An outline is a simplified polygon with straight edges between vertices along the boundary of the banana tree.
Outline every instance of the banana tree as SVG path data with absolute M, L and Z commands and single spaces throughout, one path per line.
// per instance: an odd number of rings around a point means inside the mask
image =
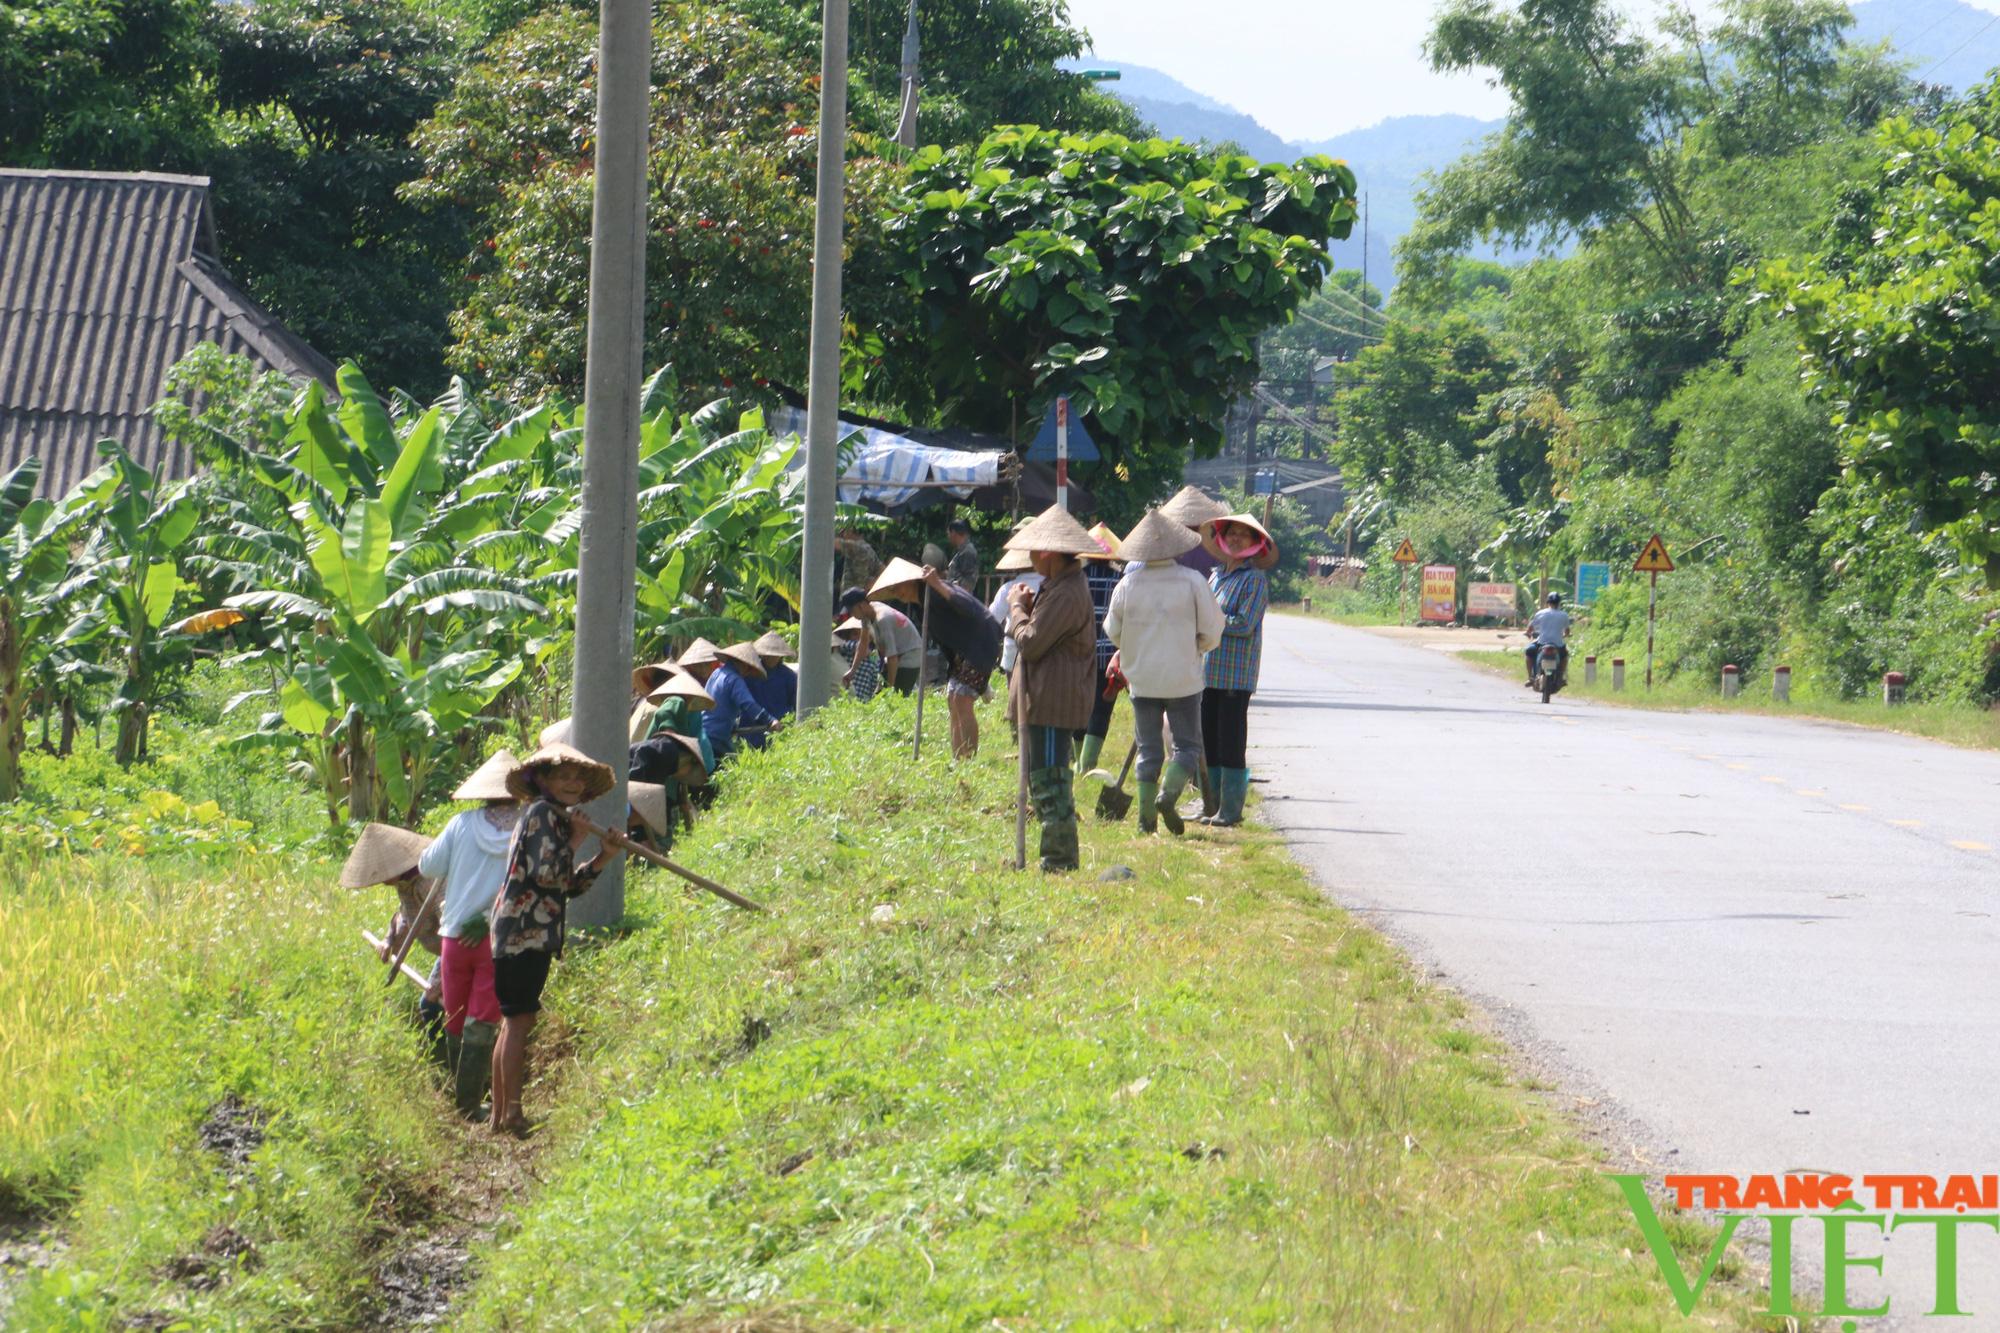
M 100 622 L 122 670 L 122 680 L 112 707 L 119 720 L 114 759 L 124 767 L 144 757 L 155 692 L 165 662 L 188 657 L 185 641 L 160 633 L 185 583 L 177 555 L 194 532 L 201 513 L 199 498 L 188 482 L 165 487 L 153 473 L 138 464 L 117 440 L 99 441 L 96 451 L 108 461 L 76 485 L 67 502 L 75 507 L 85 537 L 79 561 L 80 573 L 65 587 L 65 595 L 85 607 L 90 620 Z
M 70 623 L 63 583 L 72 563 L 71 546 L 84 514 L 68 504 L 58 506 L 34 495 L 42 470 L 41 460 L 30 457 L 0 478 L 0 801 L 11 801 L 19 795 L 25 734 L 26 688 L 39 663 L 55 651 Z
M 231 702 L 267 697 L 275 703 L 243 745 L 292 744 L 326 789 L 331 817 L 343 793 L 349 818 L 395 817 L 413 813 L 440 747 L 520 673 L 507 651 L 549 615 L 535 595 L 537 553 L 562 544 L 532 526 L 551 498 L 523 517 L 521 490 L 509 485 L 464 487 L 465 481 L 502 463 L 521 438 L 537 434 L 534 421 L 488 429 L 460 385 L 427 410 L 407 405 L 400 421 L 392 417 L 357 369 L 350 364 L 339 371 L 341 403 L 331 408 L 318 384 L 309 385 L 292 407 L 283 455 L 241 451 L 247 473 L 285 499 L 282 510 L 250 504 L 226 513 L 218 531 L 200 543 L 203 573 L 230 576 L 241 590 L 224 597 L 223 607 L 257 620 L 271 642 L 256 655 L 282 663 L 282 681 Z

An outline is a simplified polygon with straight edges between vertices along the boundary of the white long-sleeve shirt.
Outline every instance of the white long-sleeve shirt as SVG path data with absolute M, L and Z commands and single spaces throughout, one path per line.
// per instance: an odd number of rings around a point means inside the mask
M 1135 698 L 1174 699 L 1200 693 L 1204 687 L 1203 656 L 1220 642 L 1225 619 L 1210 585 L 1197 572 L 1170 561 L 1160 561 L 1129 571 L 1115 588 L 1104 621 L 1105 634 L 1119 647 L 1119 663 Z
M 452 818 L 419 858 L 419 873 L 444 880 L 443 903 L 440 914 L 440 935 L 457 940 L 469 924 L 483 920 L 505 881 L 509 851 L 519 811 L 507 811 L 512 816 L 497 828 L 484 809 L 465 810 Z

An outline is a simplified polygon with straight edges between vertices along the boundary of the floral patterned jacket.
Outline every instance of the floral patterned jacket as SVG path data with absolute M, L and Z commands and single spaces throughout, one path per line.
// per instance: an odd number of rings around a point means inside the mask
M 543 798 L 530 803 L 517 828 L 509 858 L 506 881 L 491 910 L 491 940 L 495 959 L 538 950 L 560 956 L 563 946 L 567 901 L 587 891 L 597 877 L 595 869 L 577 867 L 569 838 L 569 821 L 563 809 Z

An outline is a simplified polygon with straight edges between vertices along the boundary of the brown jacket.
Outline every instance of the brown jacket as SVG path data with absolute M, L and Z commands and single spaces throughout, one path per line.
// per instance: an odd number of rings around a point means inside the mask
M 1081 564 L 1045 583 L 1034 594 L 1031 609 L 1013 608 L 1009 631 L 1017 643 L 1019 655 L 1010 686 L 1009 716 L 1021 720 L 1024 712 L 1027 724 L 1081 730 L 1088 724 L 1094 700 L 1096 631 L 1095 613 Z
M 440 911 L 443 897 L 442 893 L 424 909 L 433 882 L 418 876 L 398 881 L 395 885 L 398 897 L 398 910 L 387 930 L 387 940 L 392 953 L 400 949 L 413 921 L 416 925 L 416 944 L 433 955 L 440 954 Z

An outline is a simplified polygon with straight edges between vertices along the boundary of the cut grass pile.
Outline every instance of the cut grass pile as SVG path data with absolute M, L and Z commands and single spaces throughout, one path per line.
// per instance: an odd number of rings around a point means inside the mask
M 722 804 L 675 856 L 776 909 L 745 915 L 649 872 L 633 877 L 626 929 L 577 942 L 557 966 L 534 1048 L 528 1109 L 547 1124 L 528 1145 L 498 1144 L 453 1122 L 408 1019 L 411 991 L 386 992 L 353 927 L 384 914 L 386 895 L 335 890 L 331 863 L 285 868 L 273 857 L 210 870 L 149 859 L 50 859 L 0 892 L 0 1210 L 45 1218 L 65 1242 L 48 1268 L 0 1270 L 0 1315 L 13 1327 L 351 1328 L 383 1313 L 385 1272 L 464 1201 L 469 1178 L 515 1182 L 450 1314 L 459 1328 L 607 1327 L 736 1321 L 828 1327 L 1680 1327 L 1682 1322 L 1601 1165 L 1562 1121 L 1510 1079 L 1501 1052 L 1375 934 L 1324 902 L 1270 834 L 1251 829 L 1148 840 L 1084 816 L 1087 871 L 1059 879 L 1011 870 L 1013 768 L 1005 725 L 989 710 L 981 759 L 952 765 L 938 714 L 923 762 L 908 759 L 909 701 L 833 709 L 727 774 Z M 1712 1288 L 1698 1317 L 1731 1326 L 1748 1320 L 1741 1291 Z M 1686 1266 L 1708 1233 L 1674 1221 Z

